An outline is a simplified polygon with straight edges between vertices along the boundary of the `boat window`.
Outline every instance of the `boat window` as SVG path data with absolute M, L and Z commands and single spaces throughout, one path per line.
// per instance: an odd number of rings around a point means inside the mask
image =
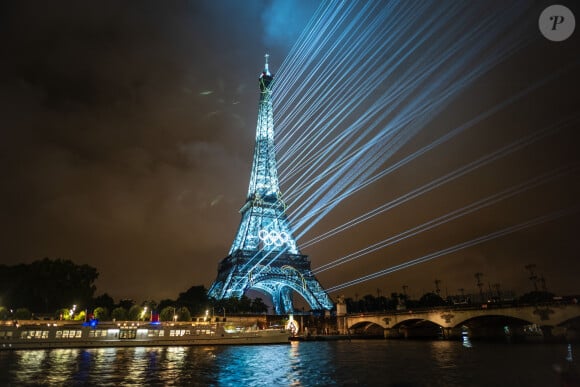
M 97 329 L 99 330 L 93 330 L 89 331 L 89 337 L 103 337 L 107 336 L 107 331 L 102 329 Z
M 135 339 L 136 337 L 136 330 L 134 329 L 123 329 L 120 331 L 119 338 L 122 339 Z

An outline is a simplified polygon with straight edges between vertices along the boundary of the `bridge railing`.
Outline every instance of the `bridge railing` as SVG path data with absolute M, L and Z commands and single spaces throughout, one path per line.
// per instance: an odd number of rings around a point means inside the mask
M 540 308 L 545 307 L 556 307 L 570 305 L 578 305 L 578 301 L 552 301 L 548 302 L 527 303 L 517 302 L 502 302 L 462 304 L 454 304 L 432 307 L 418 307 L 396 310 L 391 309 L 391 310 L 359 312 L 347 312 L 347 316 L 372 316 L 388 314 L 393 315 L 406 315 L 412 313 L 426 313 L 439 311 L 443 310 L 468 311 L 472 310 L 491 309 L 516 308 L 531 307 L 536 307 Z

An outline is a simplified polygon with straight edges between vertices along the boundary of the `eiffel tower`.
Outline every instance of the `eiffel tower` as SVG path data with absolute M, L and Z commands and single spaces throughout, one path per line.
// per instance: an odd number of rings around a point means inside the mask
M 273 77 L 268 68 L 268 54 L 266 54 L 264 69 L 259 77 L 260 96 L 254 155 L 247 197 L 245 203 L 240 210 L 242 218 L 228 256 L 219 263 L 217 278 L 209 289 L 208 295 L 216 300 L 234 297 L 240 298 L 246 291 L 253 289 L 270 296 L 276 314 L 288 314 L 293 312 L 292 296 L 294 291 L 306 300 L 313 310 L 332 309 L 333 303 L 312 273 L 308 256 L 301 254 L 298 248 L 285 213 L 285 206 L 279 188 L 274 140 L 273 113 L 271 95 Z

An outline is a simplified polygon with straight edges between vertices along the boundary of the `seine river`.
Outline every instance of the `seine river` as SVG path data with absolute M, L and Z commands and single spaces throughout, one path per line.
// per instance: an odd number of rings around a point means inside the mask
M 325 342 L 296 342 L 286 345 L 134 348 L 82 349 L 11 351 L 0 351 L 0 386 L 48 385 L 153 386 L 342 386 L 356 385 L 404 387 L 417 386 L 493 386 L 561 386 L 559 370 L 569 364 L 577 367 L 577 359 L 570 362 L 565 359 L 576 349 L 565 344 L 540 344 L 466 343 L 451 341 L 354 340 Z

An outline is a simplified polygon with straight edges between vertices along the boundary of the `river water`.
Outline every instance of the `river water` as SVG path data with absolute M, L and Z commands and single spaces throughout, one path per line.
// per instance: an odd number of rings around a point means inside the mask
M 322 342 L 294 342 L 288 345 L 228 346 L 147 348 L 65 349 L 13 351 L 0 351 L 0 386 L 48 385 L 153 386 L 345 386 L 355 385 L 403 387 L 420 386 L 493 386 L 537 386 L 542 387 L 561 386 L 561 369 L 579 365 L 573 355 L 576 348 L 565 344 L 517 344 L 478 342 L 390 340 L 353 340 Z

